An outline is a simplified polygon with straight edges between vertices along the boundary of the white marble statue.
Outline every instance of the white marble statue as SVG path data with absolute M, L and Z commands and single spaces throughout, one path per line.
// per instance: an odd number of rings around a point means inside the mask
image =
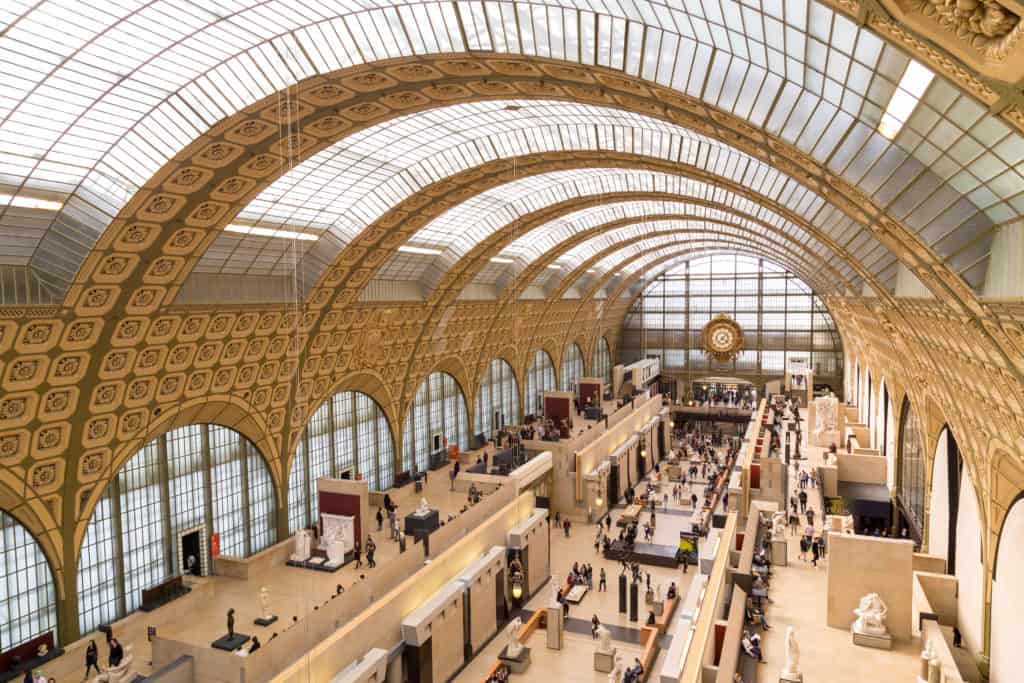
M 786 662 L 781 675 L 789 678 L 800 679 L 799 665 L 800 661 L 800 651 L 793 627 L 788 626 L 786 636 Z
M 624 664 L 621 656 L 615 656 L 613 667 L 607 678 L 608 683 L 621 683 L 624 673 Z
M 346 553 L 354 550 L 355 538 L 355 517 L 351 516 L 321 513 L 322 531 L 320 542 L 320 548 L 327 552 L 328 562 L 331 566 L 340 566 L 344 561 Z
M 307 560 L 311 554 L 311 541 L 310 532 L 305 529 L 301 529 L 294 535 L 294 551 L 291 557 L 292 560 L 300 562 Z
M 259 601 L 261 609 L 261 614 L 263 619 L 269 619 L 273 616 L 270 611 L 269 602 L 269 589 L 264 585 L 259 592 Z
M 425 497 L 421 498 L 419 506 L 416 512 L 417 515 L 424 515 L 429 514 L 430 510 L 428 502 Z
M 109 668 L 105 671 L 97 675 L 93 680 L 94 683 L 126 683 L 133 680 L 137 674 L 132 669 L 132 665 L 134 661 L 132 650 L 132 644 L 124 645 L 124 656 L 118 665 Z
M 603 625 L 599 625 L 597 628 L 598 644 L 597 652 L 603 654 L 612 654 L 615 650 L 611 643 L 611 632 Z
M 553 608 L 561 608 L 561 603 L 559 599 L 559 592 L 560 588 L 557 581 L 553 575 L 550 580 L 551 588 L 551 601 L 549 606 Z
M 505 633 L 507 641 L 505 656 L 511 659 L 518 658 L 524 647 L 520 642 L 518 638 L 520 630 L 522 626 L 522 622 L 521 618 L 517 617 L 510 622 L 506 628 Z
M 773 513 L 772 520 L 772 540 L 784 540 L 785 536 L 786 522 L 786 513 L 781 511 Z
M 861 599 L 858 608 L 854 609 L 854 614 L 858 617 L 852 626 L 853 631 L 864 634 L 882 636 L 887 635 L 888 630 L 885 624 L 885 619 L 887 615 L 887 606 L 877 593 L 870 593 Z

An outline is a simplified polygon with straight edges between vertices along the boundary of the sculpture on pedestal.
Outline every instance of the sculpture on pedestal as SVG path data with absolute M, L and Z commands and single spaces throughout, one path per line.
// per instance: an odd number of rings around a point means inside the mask
M 518 658 L 523 649 L 523 645 L 518 641 L 518 635 L 522 625 L 521 618 L 516 617 L 507 626 L 505 632 L 507 643 L 504 656 L 513 659 Z
M 234 609 L 230 607 L 227 613 L 227 624 L 228 638 L 234 638 Z
M 428 502 L 425 497 L 421 498 L 419 506 L 416 512 L 417 515 L 424 515 L 429 514 L 430 510 Z
M 615 651 L 611 644 L 611 632 L 603 625 L 599 625 L 596 631 L 598 638 L 598 642 L 597 653 L 610 654 Z
M 786 662 L 782 672 L 782 676 L 791 679 L 800 679 L 801 675 L 799 670 L 800 652 L 793 627 L 790 625 L 787 629 L 786 640 Z
M 298 562 L 302 562 L 308 559 L 311 554 L 311 540 L 309 531 L 305 529 L 297 531 L 294 537 L 294 551 L 290 559 Z
M 269 592 L 267 587 L 263 586 L 260 590 L 259 595 L 259 601 L 261 609 L 261 614 L 264 619 L 270 619 L 272 615 L 269 608 Z
M 861 599 L 858 608 L 854 609 L 854 614 L 858 617 L 851 627 L 854 632 L 870 635 L 885 636 L 889 632 L 884 622 L 887 615 L 887 606 L 877 593 L 870 593 Z

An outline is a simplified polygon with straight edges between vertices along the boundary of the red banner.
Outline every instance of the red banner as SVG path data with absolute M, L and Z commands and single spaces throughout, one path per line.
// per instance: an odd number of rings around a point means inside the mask
M 213 533 L 210 538 L 211 548 L 211 556 L 215 558 L 219 556 L 220 550 L 220 540 L 219 533 Z

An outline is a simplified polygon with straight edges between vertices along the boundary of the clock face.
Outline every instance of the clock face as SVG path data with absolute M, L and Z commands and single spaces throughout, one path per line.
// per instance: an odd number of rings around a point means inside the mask
M 711 320 L 705 327 L 703 331 L 703 343 L 705 352 L 722 362 L 726 362 L 738 356 L 743 347 L 744 340 L 742 331 L 737 322 L 726 316 L 720 314 Z

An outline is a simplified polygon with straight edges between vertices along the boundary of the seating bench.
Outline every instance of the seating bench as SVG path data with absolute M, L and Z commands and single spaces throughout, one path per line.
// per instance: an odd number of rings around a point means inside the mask
M 678 597 L 665 600 L 661 616 L 656 616 L 654 625 L 659 634 L 665 634 L 670 623 L 674 612 L 678 603 Z

